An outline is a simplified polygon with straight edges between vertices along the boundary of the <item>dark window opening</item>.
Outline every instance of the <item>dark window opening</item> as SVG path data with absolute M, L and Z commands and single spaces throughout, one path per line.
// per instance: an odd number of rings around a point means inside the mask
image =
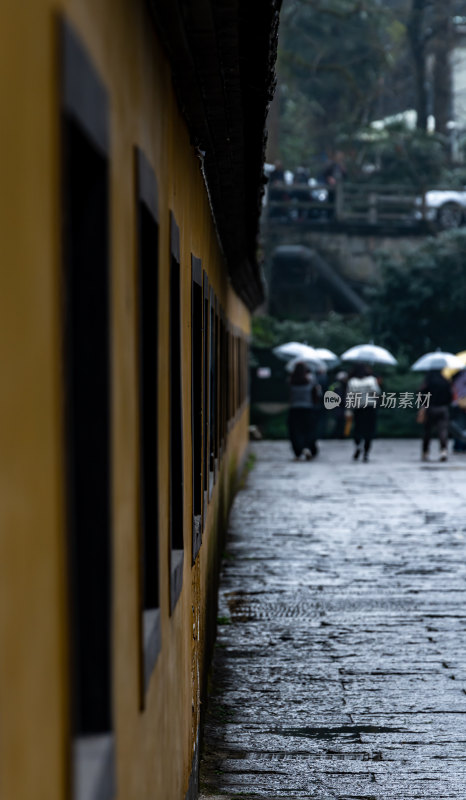
M 250 400 L 250 370 L 249 366 L 250 358 L 250 351 L 249 338 L 245 342 L 244 372 L 245 376 L 245 399 L 248 403 Z
M 236 344 L 235 359 L 236 357 L 236 366 L 235 370 L 236 374 L 236 411 L 238 412 L 240 408 L 241 398 L 241 376 L 240 349 L 240 338 L 238 335 L 235 340 Z
M 244 370 L 245 364 L 245 341 L 242 335 L 239 340 L 239 362 L 240 378 L 239 401 L 239 405 L 241 409 L 245 398 L 245 380 L 244 382 L 245 374 Z
M 209 313 L 210 319 L 209 323 L 210 331 L 210 340 L 209 344 L 210 358 L 209 398 L 209 433 L 210 451 L 209 468 L 210 472 L 209 487 L 209 497 L 212 491 L 214 480 L 216 441 L 216 413 L 217 409 L 216 404 L 217 389 L 216 380 L 217 361 L 216 342 L 215 309 L 215 301 L 213 288 L 210 289 L 210 300 Z
M 66 478 L 66 515 L 69 569 L 69 597 L 72 733 L 82 741 L 84 737 L 109 733 L 112 728 L 111 638 L 111 457 L 110 320 L 108 131 L 108 110 L 107 95 L 83 47 L 69 26 L 63 22 L 60 30 L 62 52 L 62 116 L 63 298 L 63 324 Z M 74 763 L 74 797 L 81 799 L 83 781 L 89 774 L 88 750 L 80 748 Z M 113 790 L 112 750 L 105 747 L 108 758 L 99 778 L 110 796 Z
M 242 351 L 242 347 L 243 343 L 241 335 L 238 338 L 238 375 L 239 379 L 238 382 L 238 408 L 241 409 L 242 403 L 243 379 L 243 368 Z
M 226 372 L 226 358 L 225 345 L 226 341 L 225 332 L 225 322 L 223 310 L 221 308 L 220 315 L 220 453 L 223 457 L 226 441 L 226 393 L 227 389 Z
M 236 361 L 235 357 L 236 347 L 236 336 L 232 331 L 231 338 L 231 367 L 231 415 L 233 421 L 236 413 Z
M 209 378 L 210 371 L 209 362 L 209 288 L 208 277 L 204 271 L 203 288 L 204 320 L 203 335 L 203 480 L 204 502 L 204 515 L 203 524 L 205 524 L 209 484 Z
M 141 629 L 142 652 L 141 667 L 141 706 L 144 706 L 144 695 L 161 646 L 159 599 L 158 495 L 158 432 L 157 421 L 158 399 L 158 361 L 157 357 L 158 339 L 158 228 L 157 187 L 153 171 L 141 152 L 137 150 L 138 266 L 138 286 L 139 400 L 140 519 Z
M 181 590 L 183 566 L 183 521 L 184 513 L 183 490 L 183 447 L 182 424 L 182 374 L 181 331 L 180 257 L 179 230 L 172 214 L 171 216 L 171 252 L 170 275 L 170 407 L 171 411 L 170 432 L 170 525 L 171 559 L 170 607 L 173 612 Z
M 228 331 L 226 318 L 224 318 L 223 331 L 224 340 L 223 345 L 223 386 L 224 408 L 224 420 L 223 424 L 224 430 L 224 435 L 225 447 L 226 445 L 228 430 L 228 420 L 229 422 L 228 413 L 229 404 L 228 397 L 229 389 L 228 366 Z
M 219 307 L 218 301 L 216 298 L 215 307 L 215 347 L 216 367 L 214 379 L 215 381 L 215 438 L 214 447 L 215 467 L 218 468 L 218 461 L 220 453 L 220 428 L 221 386 L 220 380 L 221 376 L 221 361 L 220 338 L 220 330 Z
M 64 193 L 65 215 L 64 245 L 65 275 L 65 354 L 68 479 L 68 523 L 71 572 L 73 695 L 74 732 L 79 735 L 109 731 L 112 726 L 111 699 L 111 606 L 110 414 L 108 191 L 108 165 L 73 119 L 64 118 Z
M 192 307 L 191 342 L 192 350 L 191 354 L 192 366 L 192 474 L 193 486 L 193 520 L 192 559 L 194 563 L 201 544 L 202 524 L 203 487 L 202 482 L 202 445 L 203 429 L 202 406 L 203 382 L 203 306 L 202 283 L 202 269 L 200 260 L 192 256 Z
M 233 334 L 232 339 L 232 394 L 233 396 L 232 401 L 232 405 L 233 419 L 237 418 L 236 417 L 237 407 L 237 374 L 236 347 L 237 339 L 236 334 Z
M 228 431 L 232 415 L 231 410 L 232 406 L 231 401 L 231 336 L 230 327 L 228 323 L 226 333 L 226 403 L 227 432 Z
M 74 800 L 110 800 L 116 795 L 112 702 L 112 580 L 111 459 L 111 387 L 109 205 L 109 108 L 107 92 L 81 42 L 68 22 L 60 20 L 58 29 L 61 64 L 61 177 L 63 220 L 62 234 L 63 286 L 63 349 L 64 437 L 66 493 L 66 524 L 69 594 L 70 703 L 72 740 L 70 744 L 70 794 Z

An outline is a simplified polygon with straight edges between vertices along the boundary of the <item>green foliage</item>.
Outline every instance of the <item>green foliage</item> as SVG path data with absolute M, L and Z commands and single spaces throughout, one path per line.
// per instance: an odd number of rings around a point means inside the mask
M 257 405 L 253 403 L 251 406 L 250 415 L 251 424 L 257 425 L 263 438 L 269 440 L 280 440 L 288 438 L 288 409 L 274 413 L 266 413 Z
M 279 86 L 281 108 L 280 129 L 280 149 L 281 157 L 285 165 L 293 167 L 310 164 L 317 157 L 319 150 L 313 136 L 313 117 L 311 105 L 304 96 L 291 85 L 283 84 Z
M 446 142 L 443 136 L 426 133 L 420 129 L 411 130 L 403 121 L 387 125 L 383 130 L 377 132 L 370 128 L 360 134 L 366 141 L 364 148 L 364 160 L 377 166 L 376 171 L 369 177 L 368 182 L 402 184 L 410 185 L 421 191 L 442 184 L 450 187 L 451 177 L 451 170 L 447 172 L 448 158 Z
M 284 136 L 282 140 L 282 159 L 290 164 L 307 163 L 313 154 L 319 155 L 329 147 L 335 147 L 342 135 L 346 135 L 367 123 L 372 116 L 381 88 L 383 78 L 391 69 L 396 60 L 396 53 L 403 36 L 403 27 L 389 8 L 375 0 L 286 0 L 282 6 L 279 66 L 281 93 L 281 113 Z
M 441 182 L 442 186 L 457 190 L 463 190 L 466 186 L 466 166 L 459 166 L 454 168 L 447 168 L 442 171 Z
M 266 317 L 253 317 L 253 346 L 271 348 L 287 341 L 302 341 L 314 346 L 326 346 L 339 354 L 351 346 L 371 339 L 393 352 L 398 361 L 397 369 L 384 371 L 384 390 L 388 392 L 417 392 L 423 376 L 410 372 L 410 365 L 423 354 L 438 348 L 454 352 L 466 349 L 466 228 L 447 232 L 420 242 L 418 246 L 406 249 L 400 258 L 395 258 L 392 252 L 381 252 L 379 257 L 382 279 L 379 287 L 372 290 L 371 305 L 369 315 L 347 319 L 335 313 L 322 320 L 303 323 Z M 419 426 L 415 424 L 416 409 L 380 409 L 378 429 L 380 436 L 419 436 Z M 266 415 L 253 405 L 251 410 L 254 423 L 259 425 L 265 438 L 287 438 L 286 411 L 275 415 Z
M 271 348 L 288 341 L 297 341 L 309 344 L 314 347 L 327 347 L 338 354 L 352 346 L 367 340 L 370 336 L 370 320 L 362 316 L 348 318 L 334 312 L 330 312 L 326 319 L 320 320 L 311 320 L 304 322 L 289 320 L 278 320 L 269 316 L 257 316 L 252 319 L 253 346 Z
M 239 481 L 238 490 L 243 490 L 246 486 L 248 477 L 250 473 L 254 468 L 256 461 L 256 454 L 251 452 L 248 455 L 244 468 Z M 232 558 L 231 554 L 224 553 L 224 558 Z M 256 423 L 251 422 L 252 425 Z
M 466 229 L 445 232 L 423 241 L 416 247 L 407 248 L 400 258 L 395 258 L 392 252 L 383 252 L 379 255 L 382 280 L 378 288 L 373 289 L 369 315 L 348 320 L 335 313 L 320 321 L 313 320 L 303 323 L 266 317 L 254 317 L 253 322 L 253 342 L 255 346 L 272 348 L 277 345 L 292 340 L 306 342 L 311 345 L 328 347 L 339 354 L 352 345 L 371 339 L 392 351 L 398 360 L 398 369 L 385 371 L 384 390 L 398 392 L 417 392 L 423 376 L 409 371 L 411 363 L 423 354 L 438 348 L 454 352 L 466 349 Z M 419 429 L 415 422 L 415 409 L 380 409 L 379 418 L 379 436 L 419 436 Z M 283 438 L 287 436 L 286 411 L 270 417 L 252 407 L 252 415 L 266 438 Z
M 381 254 L 382 281 L 380 286 L 373 294 L 371 309 L 372 327 L 377 342 L 390 348 L 406 363 L 414 360 L 424 353 L 438 348 L 455 352 L 466 348 L 466 231 L 461 229 L 442 233 L 437 237 L 428 239 L 418 247 L 405 250 L 402 260 L 395 260 L 391 254 Z
M 377 427 L 377 437 L 382 438 L 412 438 L 420 435 L 420 428 L 416 421 L 417 409 L 401 408 L 397 407 L 393 409 L 380 408 L 378 412 Z M 399 368 L 398 371 L 393 371 L 383 379 L 382 390 L 386 392 L 394 392 L 398 395 L 402 392 L 410 392 L 416 394 L 420 389 L 423 376 L 418 373 L 410 372 L 403 368 Z
M 378 167 L 371 179 L 376 182 L 408 184 L 420 188 L 438 185 L 463 185 L 466 181 L 451 168 L 451 142 L 444 125 L 439 124 L 444 135 L 427 133 L 419 127 L 415 130 L 408 129 L 404 123 L 396 121 L 377 134 L 370 126 L 370 122 L 419 106 L 413 56 L 408 35 L 411 0 L 382 3 L 378 0 L 285 0 L 282 5 L 278 66 L 279 81 L 280 155 L 283 162 L 292 169 L 301 164 L 312 167 L 315 178 L 321 170 L 322 160 L 340 150 L 344 152 L 350 179 L 360 179 L 362 164 L 373 163 Z M 440 24 L 437 12 L 432 20 L 430 11 L 421 24 L 427 27 L 423 34 L 429 40 L 436 36 L 431 24 Z M 448 100 L 435 81 L 431 87 L 438 113 Z M 457 146 L 463 154 L 466 149 L 466 138 L 458 133 Z M 440 17 L 449 12 L 438 2 Z

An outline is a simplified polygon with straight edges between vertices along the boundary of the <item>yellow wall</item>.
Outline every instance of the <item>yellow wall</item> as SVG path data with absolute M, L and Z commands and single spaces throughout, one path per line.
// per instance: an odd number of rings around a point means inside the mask
M 191 298 L 191 252 L 200 258 L 230 320 L 249 332 L 249 313 L 228 286 L 199 166 L 173 95 L 169 65 L 157 42 L 145 3 L 132 0 L 6 0 L 0 18 L 1 193 L 0 198 L 0 363 L 2 368 L 0 470 L 0 800 L 62 800 L 69 797 L 69 737 L 64 499 L 60 277 L 61 208 L 60 203 L 58 18 L 66 17 L 83 43 L 110 97 L 110 134 L 113 415 L 114 693 L 118 796 L 119 800 L 182 800 L 187 787 L 198 711 L 191 713 L 193 691 L 197 702 L 197 666 L 202 667 L 206 588 L 214 553 L 219 484 L 210 505 L 206 531 L 196 566 L 191 568 L 190 316 Z M 145 712 L 139 712 L 137 479 L 136 268 L 136 220 L 133 146 L 141 146 L 158 179 L 160 218 L 159 459 L 162 649 L 147 692 Z M 185 550 L 183 590 L 173 615 L 169 617 L 168 448 L 168 318 L 165 312 L 169 294 L 169 208 L 174 212 L 181 234 L 184 468 L 185 494 Z M 227 478 L 230 462 L 239 463 L 247 442 L 247 411 L 243 412 L 231 433 L 222 471 Z M 192 641 L 193 620 L 200 629 L 201 644 Z

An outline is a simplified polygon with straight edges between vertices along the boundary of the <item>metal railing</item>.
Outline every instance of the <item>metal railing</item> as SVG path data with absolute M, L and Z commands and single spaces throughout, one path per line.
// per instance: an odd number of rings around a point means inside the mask
M 314 187 L 276 183 L 269 186 L 266 200 L 267 218 L 283 223 L 304 222 L 315 223 L 332 221 L 346 225 L 384 226 L 415 226 L 426 221 L 426 200 L 425 193 L 415 191 L 401 185 L 370 185 L 343 182 L 333 187 L 318 185 Z

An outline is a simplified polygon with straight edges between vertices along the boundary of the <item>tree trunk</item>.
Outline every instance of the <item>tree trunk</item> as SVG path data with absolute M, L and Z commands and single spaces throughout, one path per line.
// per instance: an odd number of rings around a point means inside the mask
M 426 59 L 426 50 L 424 26 L 425 18 L 425 11 L 429 0 L 412 0 L 412 3 L 407 28 L 408 38 L 414 66 L 416 95 L 417 128 L 426 131 L 427 129 L 428 107 L 428 93 Z
M 450 134 L 449 122 L 454 122 L 452 102 L 452 80 L 451 53 L 453 41 L 452 21 L 453 7 L 452 0 L 437 0 L 435 7 L 433 52 L 435 56 L 433 82 L 433 111 L 435 118 L 435 127 L 437 131 L 446 135 Z

